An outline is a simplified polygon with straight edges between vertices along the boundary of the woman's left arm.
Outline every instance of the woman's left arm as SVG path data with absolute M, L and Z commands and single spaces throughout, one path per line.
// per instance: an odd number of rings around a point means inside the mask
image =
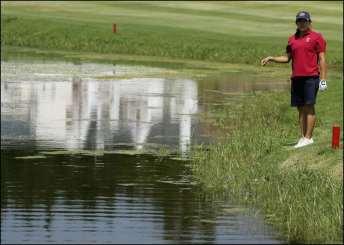
M 326 80 L 327 74 L 327 66 L 325 56 L 325 52 L 320 52 L 319 54 L 319 58 L 320 74 L 320 80 Z

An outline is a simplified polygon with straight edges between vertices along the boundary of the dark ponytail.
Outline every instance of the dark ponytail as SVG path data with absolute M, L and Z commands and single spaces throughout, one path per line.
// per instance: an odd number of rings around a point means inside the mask
M 300 32 L 298 28 L 297 28 L 295 33 L 295 37 L 299 37 L 300 36 Z

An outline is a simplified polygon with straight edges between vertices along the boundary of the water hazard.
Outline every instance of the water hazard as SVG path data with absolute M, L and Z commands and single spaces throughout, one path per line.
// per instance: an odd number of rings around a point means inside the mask
M 1 242 L 8 243 L 280 243 L 278 236 L 261 218 L 227 200 L 212 198 L 202 191 L 191 175 L 187 161 L 179 158 L 150 154 L 154 151 L 158 153 L 163 149 L 183 157 L 187 156 L 191 145 L 211 142 L 210 134 L 199 121 L 197 115 L 206 109 L 205 93 L 214 94 L 214 88 L 189 79 L 169 79 L 162 76 L 167 69 L 143 67 L 85 63 L 79 64 L 64 62 L 36 62 L 2 61 L 1 78 Z M 224 84 L 219 81 L 215 87 Z

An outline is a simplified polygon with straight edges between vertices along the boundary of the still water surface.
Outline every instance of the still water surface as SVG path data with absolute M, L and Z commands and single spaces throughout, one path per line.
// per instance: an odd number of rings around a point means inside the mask
M 113 151 L 120 149 L 139 151 L 164 147 L 187 156 L 191 144 L 212 142 L 208 132 L 199 121 L 197 115 L 206 109 L 206 103 L 214 92 L 236 92 L 258 88 L 269 89 L 269 85 L 264 86 L 253 83 L 240 85 L 220 80 L 210 87 L 190 79 L 167 79 L 162 77 L 166 69 L 145 67 L 85 63 L 79 64 L 64 62 L 33 62 L 7 61 L 1 64 L 1 243 L 8 243 L 280 243 L 278 236 L 259 216 L 255 216 L 247 210 L 228 201 L 210 197 L 204 193 L 193 179 L 188 166 L 188 162 L 145 154 L 120 154 Z M 77 154 L 75 150 L 87 150 L 88 154 Z M 147 74 L 154 74 L 154 78 L 147 78 Z M 157 78 L 160 73 L 162 78 Z

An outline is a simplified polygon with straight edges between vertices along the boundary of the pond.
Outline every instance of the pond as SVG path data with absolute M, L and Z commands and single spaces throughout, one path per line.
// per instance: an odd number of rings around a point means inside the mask
M 207 103 L 219 103 L 222 97 L 218 95 L 270 89 L 285 89 L 287 84 L 250 81 L 239 76 L 229 80 L 224 77 L 214 78 L 211 82 L 169 77 L 170 69 L 132 65 L 59 62 L 55 61 L 23 61 L 14 60 L 1 62 L 1 242 L 6 243 L 282 243 L 279 234 L 266 224 L 256 211 L 236 205 L 234 201 L 215 197 L 203 191 L 192 177 L 187 158 L 191 147 L 198 144 L 209 144 L 214 140 L 208 126 L 200 121 L 199 115 L 207 110 Z

